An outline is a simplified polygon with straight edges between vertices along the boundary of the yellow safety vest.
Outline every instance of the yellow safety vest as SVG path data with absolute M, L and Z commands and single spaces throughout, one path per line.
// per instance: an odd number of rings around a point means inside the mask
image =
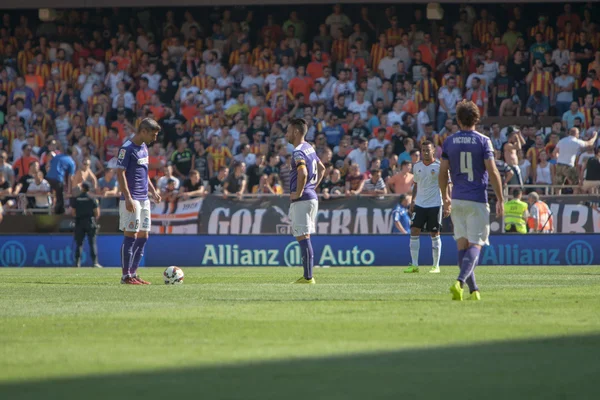
M 525 218 L 523 216 L 524 212 L 528 209 L 527 203 L 517 199 L 512 199 L 505 204 L 505 216 L 504 220 L 507 230 L 512 225 L 516 226 L 517 232 L 522 233 L 527 233 L 527 227 Z

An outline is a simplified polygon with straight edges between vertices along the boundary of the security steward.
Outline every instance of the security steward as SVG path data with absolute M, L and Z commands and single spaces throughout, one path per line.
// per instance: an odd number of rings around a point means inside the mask
M 523 191 L 520 189 L 515 189 L 513 192 L 513 199 L 505 203 L 505 217 L 504 215 L 505 232 L 514 233 L 519 233 L 523 234 L 527 233 L 527 219 L 529 215 L 528 210 L 528 204 L 522 200 Z
M 73 216 L 75 217 L 74 238 L 76 243 L 75 258 L 75 265 L 78 269 L 81 265 L 81 256 L 84 238 L 87 236 L 90 250 L 90 254 L 94 268 L 103 268 L 98 262 L 97 253 L 97 246 L 96 235 L 98 227 L 96 221 L 100 215 L 100 211 L 97 200 L 89 196 L 90 185 L 86 182 L 82 182 L 81 187 L 82 193 L 73 199 Z

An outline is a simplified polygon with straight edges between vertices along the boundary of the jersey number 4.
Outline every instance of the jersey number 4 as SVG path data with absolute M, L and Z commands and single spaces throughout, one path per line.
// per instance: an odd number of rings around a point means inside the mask
M 316 184 L 317 182 L 318 177 L 317 174 L 317 160 L 312 160 L 312 165 L 311 163 L 312 169 L 312 175 L 309 182 L 311 184 Z
M 468 181 L 473 181 L 474 179 L 473 169 L 472 154 L 471 152 L 461 152 L 460 155 L 460 172 L 464 174 L 467 174 L 467 177 Z

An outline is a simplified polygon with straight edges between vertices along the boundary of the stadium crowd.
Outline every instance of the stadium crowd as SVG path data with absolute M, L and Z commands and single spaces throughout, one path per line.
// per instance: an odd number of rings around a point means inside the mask
M 163 127 L 158 141 L 150 147 L 149 172 L 166 199 L 203 195 L 283 194 L 288 190 L 292 146 L 284 138 L 290 118 L 305 118 L 310 128 L 307 137 L 328 169 L 319 191 L 325 196 L 392 193 L 411 194 L 413 165 L 420 160 L 420 144 L 427 140 L 434 143 L 439 158 L 443 141 L 459 129 L 454 119 L 456 104 L 463 99 L 475 101 L 484 120 L 478 130 L 491 138 L 505 184 L 576 185 L 574 192 L 597 191 L 600 186 L 600 153 L 594 132 L 600 130 L 600 43 L 599 8 L 589 4 L 559 8 L 513 5 L 480 6 L 461 5 L 440 21 L 427 21 L 423 7 L 386 6 L 380 15 L 373 8 L 356 6 L 307 7 L 303 19 L 296 9 L 283 6 L 271 14 L 267 8 L 164 10 L 66 10 L 57 21 L 43 22 L 25 13 L 4 13 L 0 25 L 0 196 L 5 207 L 48 208 L 54 191 L 56 212 L 64 212 L 64 198 L 76 193 L 82 182 L 88 182 L 96 195 L 103 197 L 101 207 L 116 208 L 119 191 L 113 169 L 120 145 L 132 135 L 143 118 L 154 118 Z M 506 122 L 522 116 L 531 117 L 518 125 Z M 28 200 L 16 200 L 19 193 L 28 196 Z

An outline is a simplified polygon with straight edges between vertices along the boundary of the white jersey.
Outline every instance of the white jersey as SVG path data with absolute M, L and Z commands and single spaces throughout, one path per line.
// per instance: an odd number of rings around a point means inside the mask
M 437 160 L 428 165 L 421 161 L 417 163 L 413 166 L 414 181 L 417 185 L 417 192 L 415 201 L 415 205 L 426 208 L 438 207 L 442 205 L 442 198 L 438 180 L 440 168 L 440 162 Z

